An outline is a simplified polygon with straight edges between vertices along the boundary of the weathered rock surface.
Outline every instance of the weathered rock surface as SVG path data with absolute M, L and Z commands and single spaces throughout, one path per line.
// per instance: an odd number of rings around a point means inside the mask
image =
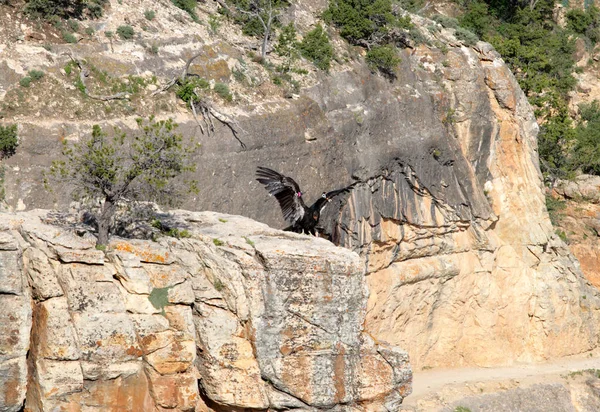
M 578 200 L 596 204 L 600 203 L 600 176 L 586 175 L 579 175 L 572 181 L 560 181 L 554 189 L 558 193 L 565 198 Z
M 0 319 L 0 411 L 43 411 L 66 410 L 99 411 L 159 411 L 304 410 L 372 411 L 395 410 L 410 391 L 411 373 L 406 352 L 375 340 L 363 332 L 367 295 L 363 266 L 357 254 L 335 246 L 326 240 L 282 232 L 245 218 L 208 212 L 198 213 L 180 211 L 171 216 L 172 221 L 191 232 L 191 239 L 161 238 L 158 242 L 113 238 L 107 253 L 94 249 L 94 243 L 65 229 L 43 223 L 44 212 L 0 215 L 1 275 L 0 301 L 4 306 Z

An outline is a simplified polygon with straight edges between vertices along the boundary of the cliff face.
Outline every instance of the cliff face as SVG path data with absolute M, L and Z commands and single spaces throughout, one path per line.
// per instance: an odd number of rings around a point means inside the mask
M 62 140 L 75 140 L 89 132 L 93 123 L 134 127 L 134 117 L 152 114 L 177 119 L 184 134 L 195 134 L 201 144 L 197 176 L 203 189 L 198 197 L 183 199 L 185 208 L 242 214 L 277 227 L 284 226 L 278 206 L 253 179 L 256 166 L 264 165 L 295 177 L 310 201 L 323 191 L 357 183 L 349 197 L 327 211 L 324 221 L 337 242 L 363 256 L 370 294 L 364 328 L 376 339 L 387 341 L 408 351 L 413 366 L 499 365 L 522 361 L 535 361 L 587 351 L 598 346 L 600 295 L 584 278 L 576 261 L 553 232 L 545 207 L 536 149 L 537 125 L 531 109 L 508 69 L 494 50 L 482 41 L 471 47 L 454 38 L 453 32 L 415 15 L 411 18 L 426 41 L 402 51 L 398 77 L 393 83 L 369 71 L 361 59 L 360 50 L 347 46 L 332 33 L 338 59 L 329 73 L 316 72 L 305 62 L 300 64 L 309 70 L 298 93 L 287 93 L 270 82 L 271 73 L 248 57 L 246 50 L 257 43 L 238 34 L 240 29 L 225 22 L 216 36 L 207 32 L 208 17 L 217 7 L 209 1 L 198 8 L 203 25 L 192 23 L 171 5 L 142 2 L 112 2 L 105 17 L 92 23 L 98 34 L 75 45 L 56 44 L 47 50 L 34 25 L 20 24 L 13 14 L 2 28 L 0 76 L 5 121 L 18 122 L 21 141 L 17 155 L 7 161 L 6 186 L 8 204 L 16 210 L 67 204 L 59 192 L 53 199 L 40 189 L 41 172 L 59 153 Z M 192 115 L 170 92 L 151 96 L 161 83 L 180 73 L 186 59 L 200 50 L 204 51 L 190 70 L 213 81 L 227 81 L 234 94 L 234 103 L 227 103 L 211 95 L 216 107 L 238 123 L 243 147 L 227 127 L 216 121 L 214 134 L 202 134 Z M 143 84 L 128 102 L 100 102 L 84 98 L 64 71 L 69 51 L 107 74 L 110 82 Z M 284 18 L 295 21 L 300 32 L 305 34 L 326 2 L 297 2 Z M 107 40 L 100 32 L 114 29 L 126 20 L 139 31 L 136 41 Z M 44 68 L 46 76 L 26 90 L 17 86 L 20 77 L 32 68 Z M 155 8 L 158 18 L 147 23 L 139 10 Z M 158 57 L 147 50 L 152 41 L 159 45 Z M 351 397 L 352 390 L 337 391 Z M 304 402 L 309 398 L 293 394 Z
M 414 159 L 416 148 L 398 155 L 397 167 L 385 169 L 354 190 L 338 218 L 337 230 L 341 244 L 360 251 L 367 257 L 368 282 L 371 290 L 366 326 L 373 335 L 406 348 L 415 367 L 472 364 L 485 366 L 539 360 L 586 351 L 598 346 L 598 292 L 583 276 L 576 261 L 554 233 L 546 212 L 536 150 L 537 125 L 525 97 L 499 56 L 487 44 L 479 43 L 476 48 L 456 47 L 447 52 L 447 67 L 441 70 L 446 96 L 452 102 L 454 120 L 442 135 L 446 146 L 436 146 L 437 152 Z M 431 50 L 419 49 L 415 54 L 421 62 L 434 61 Z M 419 133 L 410 147 L 426 146 L 431 140 Z M 407 136 L 401 135 L 396 140 L 405 141 Z M 430 100 L 423 98 L 423 107 Z
M 2 268 L 0 275 L 0 301 L 3 307 L 0 325 L 0 411 L 25 411 L 81 410 L 123 411 L 128 410 L 228 411 L 235 410 L 394 410 L 410 391 L 411 373 L 406 352 L 376 341 L 362 332 L 367 296 L 362 265 L 356 253 L 333 246 L 328 241 L 280 232 L 245 218 L 211 213 L 178 212 L 170 218 L 193 234 L 189 239 L 162 238 L 159 242 L 112 240 L 109 254 L 95 249 L 88 236 L 79 237 L 70 230 L 41 223 L 54 218 L 40 211 L 0 217 Z

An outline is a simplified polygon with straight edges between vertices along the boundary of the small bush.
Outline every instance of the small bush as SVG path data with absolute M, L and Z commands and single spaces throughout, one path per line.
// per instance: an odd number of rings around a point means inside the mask
M 17 126 L 16 124 L 4 126 L 0 125 L 0 159 L 8 158 L 15 154 L 18 145 Z
M 379 0 L 367 1 L 363 0 L 359 1 L 355 0 L 331 0 L 328 7 L 323 14 L 325 21 L 333 24 L 339 28 L 341 36 L 354 45 L 360 45 L 362 40 L 382 38 L 386 37 L 390 32 L 390 27 L 404 28 L 408 29 L 412 26 L 409 17 L 402 17 L 395 13 L 392 6 L 392 0 Z
M 133 38 L 134 34 L 134 30 L 131 26 L 127 25 L 122 25 L 117 28 L 117 34 L 124 40 L 128 40 Z
M 302 56 L 313 62 L 314 65 L 320 69 L 325 71 L 329 70 L 331 61 L 333 57 L 333 49 L 328 36 L 323 27 L 319 24 L 316 28 L 307 33 L 303 40 L 299 43 L 298 47 Z
M 576 33 L 581 34 L 585 34 L 589 27 L 593 25 L 596 21 L 598 17 L 598 9 L 592 6 L 587 11 L 575 8 L 571 9 L 566 13 L 567 27 L 568 28 Z
M 197 6 L 197 0 L 172 0 L 173 4 L 177 7 L 185 11 L 189 14 L 193 21 L 198 22 L 199 20 L 195 10 Z
M 227 101 L 230 102 L 232 101 L 233 97 L 230 92 L 228 85 L 223 83 L 216 83 L 213 90 L 221 97 Z
M 95 32 L 94 28 L 92 27 L 88 27 L 85 29 L 85 33 L 89 36 L 93 36 Z
M 210 30 L 212 34 L 217 34 L 219 29 L 221 25 L 221 18 L 218 16 L 210 14 L 208 21 Z
M 216 246 L 223 246 L 224 244 L 224 242 L 219 239 L 215 238 L 213 240 L 213 244 Z
M 21 82 L 19 82 L 22 87 L 26 87 L 26 88 L 30 86 L 32 79 L 28 76 L 21 78 L 20 81 Z
M 427 44 L 428 40 L 422 32 L 416 27 L 413 27 L 409 29 L 409 37 L 417 44 Z
M 198 88 L 202 90 L 207 90 L 210 86 L 208 81 L 202 78 L 195 78 L 193 79 L 187 79 L 184 83 L 179 85 L 175 92 L 177 97 L 189 104 L 190 100 L 197 101 L 198 98 L 195 89 Z
M 457 19 L 443 15 L 439 14 L 437 14 L 432 17 L 432 19 L 446 28 L 453 28 L 455 29 L 459 27 L 459 23 Z
M 455 33 L 455 37 L 463 42 L 468 45 L 472 45 L 476 44 L 479 40 L 478 36 L 470 31 L 461 27 L 460 27 L 456 29 Z
M 37 70 L 33 69 L 35 70 L 31 70 L 28 72 L 28 76 L 34 81 L 40 80 L 43 76 L 44 78 L 44 72 L 39 70 Z
M 53 18 L 66 19 L 80 19 L 86 17 L 97 18 L 102 16 L 103 6 L 109 1 L 105 0 L 28 0 L 24 10 L 27 15 L 37 18 L 45 18 L 49 20 Z
M 557 199 L 550 195 L 546 195 L 545 201 L 547 210 L 548 211 L 551 223 L 555 226 L 559 225 L 564 215 L 563 211 L 566 209 L 566 202 L 562 200 Z
M 77 43 L 77 39 L 72 33 L 65 31 L 64 31 L 62 35 L 63 36 L 63 40 L 71 44 Z
M 68 27 L 70 28 L 72 32 L 77 32 L 79 29 L 79 25 L 78 21 L 70 19 L 67 23 Z
M 156 14 L 155 11 L 151 10 L 147 10 L 144 12 L 144 16 L 147 20 L 151 21 L 155 18 Z
M 114 35 L 115 34 L 111 31 L 105 31 L 104 33 L 107 38 L 111 39 Z
M 284 63 L 280 66 L 280 71 L 287 72 L 291 70 L 292 66 L 299 57 L 298 44 L 296 37 L 297 33 L 293 23 L 291 23 L 282 28 L 280 35 L 278 37 L 278 41 L 274 48 L 276 53 L 284 59 Z
M 159 50 L 159 46 L 155 43 L 154 43 L 150 46 L 149 51 L 150 53 L 156 55 L 157 55 Z
M 368 65 L 372 71 L 378 70 L 387 77 L 391 79 L 396 78 L 396 69 L 401 60 L 397 55 L 396 48 L 391 45 L 386 45 L 384 46 L 377 46 L 368 51 L 365 58 Z

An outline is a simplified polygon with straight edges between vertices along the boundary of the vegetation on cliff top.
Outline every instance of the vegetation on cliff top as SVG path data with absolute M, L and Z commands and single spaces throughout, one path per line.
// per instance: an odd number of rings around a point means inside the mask
M 112 225 L 119 203 L 133 201 L 155 201 L 162 204 L 175 205 L 182 191 L 197 191 L 196 181 L 190 180 L 175 181 L 176 177 L 195 171 L 195 166 L 191 159 L 197 145 L 192 142 L 184 142 L 182 135 L 176 133 L 177 125 L 171 119 L 158 121 L 151 118 L 146 122 L 138 118 L 138 133 L 128 134 L 116 127 L 110 136 L 97 125 L 94 125 L 91 136 L 73 144 L 64 143 L 62 159 L 54 161 L 45 178 L 46 187 L 50 187 L 50 182 L 69 184 L 73 189 L 72 195 L 75 200 L 93 202 L 97 199 L 102 199 L 101 211 L 90 205 L 89 212 L 94 218 L 98 232 L 97 245 L 106 245 L 113 229 Z
M 548 182 L 573 176 L 576 172 L 599 173 L 600 169 L 595 159 L 600 140 L 591 132 L 595 120 L 591 121 L 584 116 L 576 128 L 568 109 L 569 93 L 574 90 L 576 83 L 573 73 L 577 70 L 573 56 L 575 51 L 575 40 L 580 36 L 591 47 L 600 39 L 600 16 L 597 8 L 590 6 L 584 10 L 572 9 L 566 13 L 566 26 L 562 27 L 556 23 L 554 13 L 556 0 L 548 0 L 507 2 L 496 0 L 460 0 L 464 13 L 458 20 L 460 25 L 474 32 L 493 45 L 513 71 L 521 87 L 534 107 L 536 116 L 541 125 L 539 137 L 539 151 L 541 167 Z

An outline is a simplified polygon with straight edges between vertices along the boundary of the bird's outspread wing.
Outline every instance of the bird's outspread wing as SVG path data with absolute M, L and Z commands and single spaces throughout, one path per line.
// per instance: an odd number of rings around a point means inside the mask
M 275 196 L 278 201 L 282 211 L 284 219 L 293 225 L 304 217 L 305 211 L 305 205 L 301 197 L 301 192 L 299 186 L 294 180 L 268 168 L 258 166 L 256 174 L 257 181 L 264 185 L 266 189 L 271 195 Z
M 343 193 L 349 192 L 353 185 L 340 189 L 331 191 L 326 193 L 319 198 L 311 207 L 311 209 L 321 212 L 324 207 L 336 196 Z

